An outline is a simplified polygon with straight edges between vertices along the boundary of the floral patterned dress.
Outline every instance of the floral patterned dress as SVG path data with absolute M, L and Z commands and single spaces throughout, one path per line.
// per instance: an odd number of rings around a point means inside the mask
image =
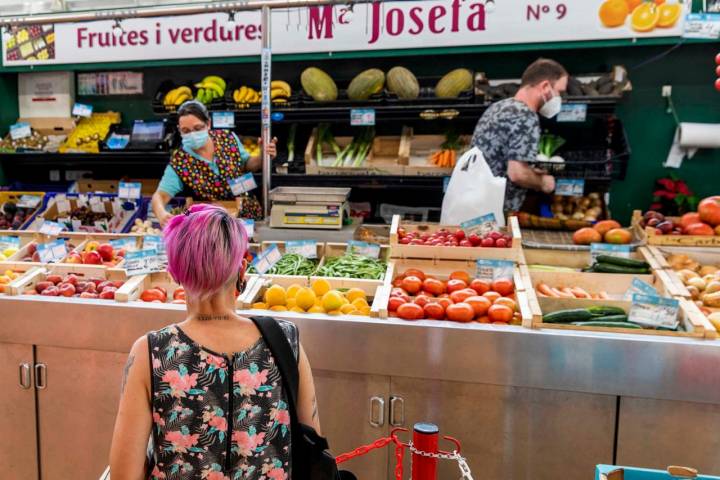
M 151 480 L 177 480 L 192 479 L 215 480 L 286 480 L 290 478 L 290 416 L 280 374 L 270 350 L 262 338 L 246 350 L 229 356 L 218 354 L 195 343 L 175 324 L 148 334 L 151 367 L 153 439 Z M 299 350 L 297 328 L 290 322 L 278 321 L 289 339 L 297 360 Z

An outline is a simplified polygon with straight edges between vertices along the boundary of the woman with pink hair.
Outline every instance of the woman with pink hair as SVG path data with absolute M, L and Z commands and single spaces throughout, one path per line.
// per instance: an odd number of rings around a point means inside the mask
M 121 397 L 111 448 L 111 472 L 113 480 L 140 479 L 207 479 L 211 480 L 258 479 L 285 480 L 291 478 L 291 397 L 284 387 L 281 366 L 253 320 L 235 313 L 236 288 L 240 290 L 246 268 L 244 259 L 248 244 L 244 226 L 221 207 L 195 204 L 189 211 L 170 220 L 164 232 L 169 264 L 168 269 L 174 280 L 185 288 L 187 297 L 187 317 L 184 321 L 147 334 L 134 343 L 125 368 Z M 311 368 L 299 341 L 297 328 L 291 322 L 277 321 L 291 348 L 300 375 L 296 404 L 297 422 L 320 429 Z M 153 442 L 147 453 L 149 436 Z

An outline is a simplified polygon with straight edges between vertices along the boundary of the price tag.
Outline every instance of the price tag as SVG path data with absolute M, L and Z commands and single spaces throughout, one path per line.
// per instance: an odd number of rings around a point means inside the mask
M 716 13 L 697 13 L 693 14 L 688 14 L 685 20 L 683 37 L 688 38 L 697 38 L 716 39 L 720 38 L 720 14 Z
M 564 196 L 582 196 L 584 193 L 585 183 L 585 179 L 564 179 L 560 178 L 556 180 L 555 195 Z
M 299 241 L 287 241 L 285 245 L 285 249 L 286 253 L 292 253 L 299 254 L 307 258 L 312 259 L 317 259 L 317 242 L 313 240 L 301 240 Z
M 37 244 L 37 250 L 41 263 L 52 263 L 60 261 L 67 256 L 67 248 L 64 240 L 57 240 L 43 244 Z
M 380 253 L 381 248 L 379 244 L 352 240 L 348 242 L 346 252 L 349 253 L 371 258 L 378 258 Z
M 280 260 L 282 256 L 277 246 L 273 244 L 269 249 L 263 252 L 253 261 L 253 265 L 259 274 L 264 274 L 269 270 Z
M 257 188 L 257 185 L 253 175 L 250 172 L 242 176 L 228 181 L 233 195 L 238 196 Z
M 62 213 L 67 213 L 71 211 L 71 205 L 69 200 L 63 195 L 62 197 L 56 197 L 56 205 L 59 213 L 64 214 Z
M 494 214 L 492 213 L 469 220 L 460 224 L 461 227 L 465 232 L 468 235 L 475 233 L 479 235 L 484 235 L 498 229 L 498 225 Z
M 14 248 L 19 249 L 20 245 L 20 241 L 18 237 L 8 236 L 0 236 L 0 253 L 9 248 Z
M 246 231 L 248 238 L 248 239 L 252 239 L 254 236 L 254 230 L 255 224 L 254 220 L 250 219 L 240 219 L 242 224 Z
M 81 221 L 76 219 L 72 219 L 71 222 L 71 226 L 70 230 L 75 232 L 81 230 L 82 225 Z
M 10 133 L 12 140 L 18 140 L 24 138 L 30 137 L 32 133 L 31 128 L 29 123 L 21 122 L 10 126 Z
M 145 235 L 143 238 L 143 250 L 155 250 L 164 254 L 165 250 L 165 245 L 162 237 L 157 235 Z
M 78 206 L 79 207 L 87 207 L 88 205 L 88 196 L 84 194 L 79 194 L 76 201 Z
M 39 232 L 46 235 L 56 235 L 63 231 L 64 227 L 62 224 L 55 222 L 45 220 L 41 226 Z
M 72 115 L 74 116 L 87 118 L 92 116 L 93 111 L 93 107 L 94 106 L 80 103 L 75 103 L 72 110 Z
M 212 124 L 213 128 L 218 129 L 230 129 L 235 128 L 235 116 L 234 112 L 212 112 Z
M 95 197 L 91 197 L 90 207 L 92 212 L 99 213 L 106 213 L 105 205 L 99 199 Z M 92 202 L 93 198 L 95 198 L 96 202 Z
M 118 198 L 127 199 L 137 199 L 141 197 L 142 184 L 138 182 L 120 182 L 118 190 Z
M 556 117 L 558 122 L 585 122 L 587 117 L 587 104 L 563 104 L 560 111 Z
M 39 205 L 42 200 L 41 196 L 26 195 L 22 195 L 17 203 L 17 207 L 35 208 Z
M 110 228 L 107 220 L 103 219 L 102 220 L 98 220 L 94 221 L 94 225 L 95 227 L 103 232 L 109 232 Z
M 351 126 L 375 126 L 375 109 L 369 108 L 361 108 L 357 109 L 353 108 L 350 112 L 350 122 Z
M 478 259 L 476 262 L 476 269 L 477 267 L 476 277 L 480 279 L 492 281 L 500 279 L 513 279 L 513 274 L 515 266 L 515 262 L 507 260 L 500 260 Z
M 123 267 L 126 271 L 128 276 L 132 276 L 165 271 L 167 264 L 167 257 L 152 248 L 148 250 L 144 250 L 129 252 L 126 253 Z
M 637 294 L 652 296 L 660 296 L 657 291 L 653 286 L 646 282 L 637 278 L 633 278 L 631 286 L 627 291 L 624 298 L 627 301 L 632 301 L 632 295 Z
M 119 198 L 115 198 L 111 204 L 114 216 L 118 216 L 122 214 L 123 213 L 123 209 L 121 200 Z
M 120 239 L 113 239 L 109 241 L 110 245 L 112 246 L 114 250 L 118 250 L 122 249 L 127 252 L 132 251 L 137 251 L 137 241 L 133 238 L 122 238 Z
M 632 305 L 628 317 L 630 322 L 636 323 L 644 326 L 676 329 L 679 324 L 678 315 L 679 305 L 679 301 L 675 299 L 656 296 L 637 294 L 632 295 Z
M 599 255 L 605 255 L 624 258 L 632 258 L 632 247 L 629 245 L 622 245 L 598 243 L 591 244 L 590 250 L 593 263 Z

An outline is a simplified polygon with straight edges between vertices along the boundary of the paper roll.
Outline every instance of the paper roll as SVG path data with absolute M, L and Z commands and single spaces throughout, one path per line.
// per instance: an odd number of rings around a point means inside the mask
M 720 124 L 698 123 L 684 123 L 680 123 L 679 132 L 679 143 L 681 147 L 686 149 L 699 148 L 720 148 Z

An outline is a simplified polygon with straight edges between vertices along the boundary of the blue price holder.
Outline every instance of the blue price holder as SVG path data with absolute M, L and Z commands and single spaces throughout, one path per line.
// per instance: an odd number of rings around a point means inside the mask
M 300 240 L 298 241 L 287 241 L 285 244 L 285 252 L 298 254 L 310 259 L 317 259 L 317 242 L 313 240 Z
M 588 107 L 587 104 L 566 104 L 568 103 L 562 105 L 561 110 L 557 116 L 557 122 L 585 122 L 587 117 L 587 111 Z
M 32 133 L 31 128 L 29 123 L 21 122 L 10 126 L 10 135 L 12 140 L 17 140 L 31 136 Z
M 650 296 L 661 296 L 655 288 L 651 285 L 644 281 L 637 278 L 632 278 L 631 287 L 627 291 L 624 297 L 626 301 L 632 301 L 633 295 L 638 294 Z
M 460 225 L 467 235 L 474 233 L 481 235 L 489 233 L 497 229 L 498 227 L 497 221 L 494 214 L 490 213 L 461 223 Z
M 42 196 L 28 195 L 26 194 L 21 196 L 20 201 L 16 203 L 18 207 L 32 208 L 36 208 L 40 204 L 42 200 Z
M 583 196 L 585 187 L 585 179 L 566 179 L 558 178 L 556 182 L 555 194 L 561 196 Z
M 38 244 L 37 249 L 38 254 L 42 263 L 54 263 L 61 260 L 67 256 L 67 252 L 66 245 L 64 240 L 56 240 L 43 244 Z
M 120 182 L 118 190 L 118 197 L 125 199 L 136 199 L 141 198 L 142 184 L 138 182 Z
M 678 315 L 679 305 L 679 301 L 675 299 L 641 294 L 633 294 L 631 308 L 628 317 L 630 322 L 636 323 L 642 326 L 669 329 L 676 329 L 679 324 Z
M 93 107 L 94 106 L 80 103 L 75 103 L 72 110 L 72 115 L 79 117 L 91 117 L 93 112 Z
M 162 237 L 158 235 L 147 235 L 143 237 L 143 245 L 142 250 L 155 250 L 161 253 L 165 253 L 165 247 L 164 242 Z
M 254 220 L 250 219 L 241 219 L 241 222 L 246 231 L 248 239 L 252 239 L 254 236 L 254 230 L 255 224 Z
M 122 249 L 128 252 L 137 250 L 137 241 L 133 238 L 123 238 L 119 239 L 113 239 L 109 241 L 110 245 L 112 246 L 114 250 L 118 250 Z
M 19 249 L 20 245 L 20 240 L 18 237 L 10 236 L 0 236 L 0 253 L 9 248 L 14 248 Z
M 56 235 L 63 231 L 65 227 L 61 224 L 56 222 L 48 221 L 44 221 L 40 228 L 39 232 L 46 235 Z
M 273 244 L 267 250 L 263 252 L 253 261 L 253 265 L 259 274 L 265 274 L 269 270 L 280 260 L 282 256 L 277 246 Z
M 350 122 L 351 126 L 375 126 L 375 110 L 371 108 L 363 108 L 361 109 L 351 109 L 350 114 Z
M 134 276 L 152 273 L 165 271 L 167 264 L 167 257 L 154 249 L 150 249 L 131 252 L 127 252 L 125 256 L 125 261 L 123 267 L 126 271 L 128 276 Z
M 500 279 L 513 279 L 514 275 L 515 262 L 507 260 L 500 260 L 478 259 L 476 262 L 476 277 L 483 280 L 494 281 Z
M 379 258 L 381 248 L 379 244 L 378 244 L 352 240 L 348 242 L 346 252 L 349 253 L 371 258 Z
M 593 263 L 599 255 L 605 255 L 626 258 L 632 258 L 632 247 L 628 245 L 607 244 L 601 243 L 593 243 L 590 248 Z
M 212 122 L 213 128 L 218 129 L 231 129 L 235 128 L 235 116 L 234 112 L 212 112 Z
M 257 185 L 253 175 L 250 172 L 242 176 L 228 181 L 233 195 L 238 196 L 257 188 Z

